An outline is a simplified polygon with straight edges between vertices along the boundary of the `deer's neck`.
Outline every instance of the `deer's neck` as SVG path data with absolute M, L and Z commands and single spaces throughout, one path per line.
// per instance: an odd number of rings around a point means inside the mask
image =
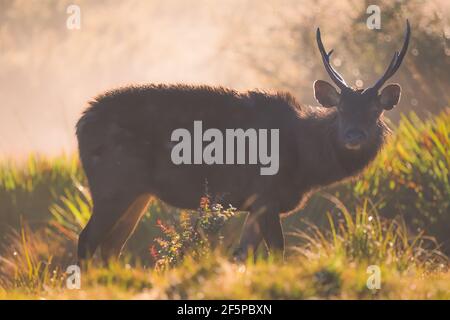
M 310 188 L 322 187 L 354 176 L 361 172 L 375 157 L 381 149 L 387 132 L 387 128 L 381 120 L 378 127 L 379 131 L 365 146 L 358 150 L 349 150 L 342 147 L 337 140 L 338 135 L 337 118 L 336 111 L 329 111 L 329 112 L 311 117 L 309 120 L 309 129 L 306 134 L 311 135 L 308 139 L 312 144 L 305 150 L 312 150 L 310 155 L 299 154 L 302 160 L 303 172 L 301 179 L 308 181 Z

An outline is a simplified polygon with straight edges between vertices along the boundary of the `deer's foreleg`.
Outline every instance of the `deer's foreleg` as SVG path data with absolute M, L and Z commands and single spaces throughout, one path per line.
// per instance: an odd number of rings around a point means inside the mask
M 284 252 L 284 238 L 278 210 L 269 206 L 262 206 L 257 207 L 249 213 L 244 224 L 239 246 L 235 253 L 236 260 L 245 260 L 249 252 L 255 253 L 260 243 L 264 239 L 268 248 L 270 253 L 274 253 L 283 256 Z

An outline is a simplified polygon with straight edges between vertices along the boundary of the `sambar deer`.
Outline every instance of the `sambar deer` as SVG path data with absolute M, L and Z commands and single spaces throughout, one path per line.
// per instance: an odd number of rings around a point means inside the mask
M 211 195 L 221 195 L 223 205 L 231 204 L 240 210 L 249 211 L 243 229 L 237 256 L 245 256 L 248 250 L 255 250 L 264 239 L 270 252 L 284 252 L 284 238 L 279 214 L 298 209 L 310 193 L 317 189 L 356 175 L 362 171 L 380 151 L 388 131 L 383 119 L 383 110 L 391 110 L 399 101 L 401 89 L 398 84 L 389 84 L 380 91 L 385 82 L 398 70 L 407 51 L 410 35 L 410 26 L 407 20 L 405 38 L 401 51 L 395 53 L 383 76 L 371 87 L 364 90 L 351 88 L 329 62 L 332 51 L 327 54 L 322 43 L 320 30 L 317 29 L 316 39 L 325 69 L 339 91 L 326 81 L 318 80 L 313 84 L 315 99 L 323 106 L 310 110 L 303 109 L 289 93 L 269 93 L 257 91 L 239 92 L 221 87 L 174 85 L 131 86 L 107 92 L 95 98 L 77 123 L 77 134 L 81 161 L 87 177 L 93 201 L 93 214 L 79 237 L 78 256 L 81 261 L 90 258 L 99 245 L 104 259 L 118 255 L 143 215 L 152 195 L 173 206 L 188 209 L 195 209 L 204 193 L 205 180 Z M 255 129 L 279 129 L 279 171 L 272 175 L 261 175 L 258 167 L 251 164 L 226 165 L 222 164 L 174 164 L 170 157 L 173 144 L 170 133 L 179 128 L 192 128 L 194 121 L 202 121 L 204 127 L 217 129 L 223 132 L 228 128 Z

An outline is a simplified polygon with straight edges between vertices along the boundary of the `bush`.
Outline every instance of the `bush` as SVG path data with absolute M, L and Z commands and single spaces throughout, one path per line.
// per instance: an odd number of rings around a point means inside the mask
M 204 256 L 209 252 L 213 251 L 223 244 L 225 224 L 236 215 L 236 209 L 231 206 L 225 210 L 221 204 L 213 203 L 208 195 L 201 199 L 199 208 L 197 212 L 187 211 L 183 211 L 180 216 L 179 223 L 173 226 L 167 226 L 160 220 L 157 222 L 162 231 L 163 236 L 156 239 L 156 245 L 152 246 L 150 250 L 152 256 L 158 268 L 173 266 L 181 262 L 187 254 L 196 259 Z

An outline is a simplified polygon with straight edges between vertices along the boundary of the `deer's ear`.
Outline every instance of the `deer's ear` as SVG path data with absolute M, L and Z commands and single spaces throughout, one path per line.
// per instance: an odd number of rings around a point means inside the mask
M 397 105 L 400 99 L 401 92 L 401 88 L 400 85 L 396 84 L 391 84 L 387 86 L 381 91 L 380 98 L 380 104 L 382 108 L 386 110 L 390 110 L 396 105 Z
M 316 80 L 313 85 L 314 89 L 314 94 L 316 99 L 322 106 L 327 108 L 331 107 L 336 106 L 339 104 L 340 99 L 340 95 L 337 91 L 332 85 L 325 81 L 321 80 Z

